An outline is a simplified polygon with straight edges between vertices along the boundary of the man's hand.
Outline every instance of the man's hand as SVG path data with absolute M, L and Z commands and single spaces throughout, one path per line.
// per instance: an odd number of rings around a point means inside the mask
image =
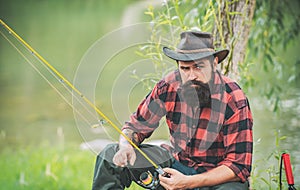
M 132 165 L 133 165 L 136 159 L 136 154 L 133 147 L 130 145 L 126 145 L 128 146 L 120 146 L 120 148 L 118 152 L 114 155 L 113 160 L 114 164 L 118 166 L 123 167 L 129 164 Z
M 163 170 L 169 174 L 171 178 L 164 177 L 160 175 L 159 177 L 161 185 L 168 190 L 173 190 L 192 189 L 198 187 L 213 186 L 224 183 L 229 182 L 236 181 L 240 181 L 240 178 L 236 176 L 234 172 L 228 167 L 224 165 L 221 165 L 217 167 L 201 174 L 189 175 L 185 175 L 174 169 L 168 168 L 164 168 Z
M 123 166 L 129 165 L 127 164 L 133 165 L 136 159 L 136 154 L 131 144 L 121 135 L 119 141 L 119 151 L 114 155 L 113 160 L 114 164 L 115 164 L 118 166 L 125 167 Z M 128 129 L 125 129 L 121 132 L 123 132 L 123 134 L 127 136 L 131 141 L 137 145 L 138 145 L 138 138 L 136 134 L 132 130 Z
M 164 177 L 160 175 L 159 174 L 160 183 L 165 189 L 170 190 L 181 190 L 190 188 L 188 186 L 189 182 L 188 180 L 188 176 L 185 175 L 174 169 L 168 168 L 164 168 L 163 170 L 169 174 L 169 177 Z

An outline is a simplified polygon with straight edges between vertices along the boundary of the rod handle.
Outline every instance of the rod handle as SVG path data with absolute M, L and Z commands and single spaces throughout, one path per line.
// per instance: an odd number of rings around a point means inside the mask
M 293 175 L 290 161 L 290 157 L 289 154 L 285 153 L 282 154 L 282 155 L 284 163 L 285 171 L 288 185 L 294 185 L 294 179 Z
M 162 166 L 158 166 L 158 168 L 156 168 L 156 171 L 161 175 L 164 177 L 166 177 L 170 178 L 170 174 L 164 171 L 161 167 Z

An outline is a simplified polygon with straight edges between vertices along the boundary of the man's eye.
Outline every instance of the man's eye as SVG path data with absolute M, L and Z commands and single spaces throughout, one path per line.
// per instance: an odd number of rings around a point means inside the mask
M 187 71 L 191 68 L 187 67 L 182 67 L 180 68 L 184 71 Z
M 201 69 L 205 67 L 202 65 L 198 65 L 194 67 L 197 69 Z

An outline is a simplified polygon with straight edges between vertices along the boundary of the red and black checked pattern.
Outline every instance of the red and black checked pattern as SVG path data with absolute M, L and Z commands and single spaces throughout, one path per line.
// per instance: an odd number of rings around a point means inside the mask
M 242 181 L 246 181 L 250 175 L 251 169 L 253 145 L 252 129 L 253 121 L 248 101 L 240 87 L 233 81 L 227 77 L 222 76 L 218 73 L 215 74 L 213 85 L 211 87 L 212 107 L 199 109 L 199 106 L 192 107 L 186 104 L 181 97 L 181 80 L 178 70 L 171 73 L 159 82 L 140 104 L 136 112 L 132 114 L 129 121 L 124 124 L 123 129 L 129 128 L 137 132 L 140 142 L 149 137 L 158 126 L 162 117 L 166 116 L 166 122 L 169 128 L 170 136 L 170 140 L 172 147 L 164 145 L 164 147 L 170 150 L 173 154 L 175 158 L 187 166 L 194 167 L 199 173 L 207 171 L 220 165 L 227 165 Z

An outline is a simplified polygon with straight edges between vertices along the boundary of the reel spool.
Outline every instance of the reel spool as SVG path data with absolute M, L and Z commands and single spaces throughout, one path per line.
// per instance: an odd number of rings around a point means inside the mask
M 140 178 L 138 179 L 141 179 L 137 181 L 139 185 L 147 189 L 153 190 L 157 188 L 159 186 L 159 182 L 158 173 L 156 172 L 155 171 L 153 176 L 150 171 L 145 172 L 141 173 Z

